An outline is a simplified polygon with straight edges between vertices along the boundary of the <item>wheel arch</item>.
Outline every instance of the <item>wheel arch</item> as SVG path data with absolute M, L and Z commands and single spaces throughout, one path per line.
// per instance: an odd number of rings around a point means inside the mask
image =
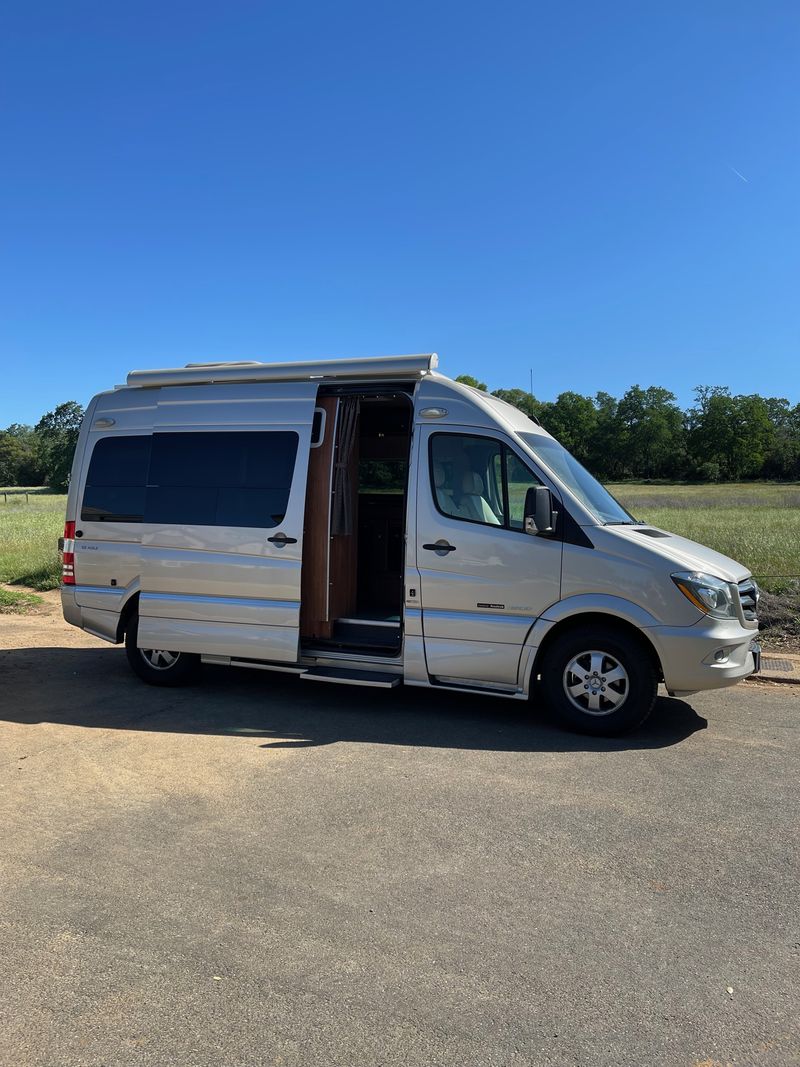
M 116 638 L 116 644 L 122 643 L 131 618 L 138 613 L 139 595 L 138 588 L 127 600 L 123 605 L 117 625 Z
M 652 662 L 657 673 L 659 680 L 663 682 L 663 672 L 658 651 L 645 630 L 628 620 L 611 613 L 596 610 L 582 612 L 562 618 L 548 629 L 536 650 L 531 670 L 531 679 L 535 680 L 552 644 L 565 633 L 591 625 L 596 625 L 604 629 L 630 638 L 635 641 Z

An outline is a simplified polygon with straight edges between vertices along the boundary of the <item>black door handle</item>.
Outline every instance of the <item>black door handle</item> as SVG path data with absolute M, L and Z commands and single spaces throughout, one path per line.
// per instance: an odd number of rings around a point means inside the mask
M 277 534 L 279 535 L 272 536 L 267 539 L 268 541 L 277 545 L 284 545 L 297 543 L 297 538 L 288 537 L 283 534 Z
M 423 549 L 447 554 L 445 553 L 456 551 L 456 547 L 446 542 L 440 540 L 440 542 L 429 544 L 423 544 Z

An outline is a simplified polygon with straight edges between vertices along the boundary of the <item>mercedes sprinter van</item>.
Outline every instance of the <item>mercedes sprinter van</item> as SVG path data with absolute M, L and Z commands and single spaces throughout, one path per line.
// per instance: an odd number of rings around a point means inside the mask
M 189 680 L 203 662 L 297 673 L 301 680 L 388 687 L 411 685 L 523 699 L 539 693 L 568 725 L 597 734 L 615 734 L 641 723 L 653 707 L 659 680 L 673 696 L 730 685 L 759 669 L 757 587 L 746 567 L 714 551 L 636 520 L 542 427 L 511 405 L 438 374 L 435 354 L 309 363 L 223 363 L 130 373 L 126 384 L 92 398 L 80 433 L 69 490 L 63 548 L 63 608 L 66 621 L 112 643 L 124 642 L 133 671 L 150 684 L 173 685 Z

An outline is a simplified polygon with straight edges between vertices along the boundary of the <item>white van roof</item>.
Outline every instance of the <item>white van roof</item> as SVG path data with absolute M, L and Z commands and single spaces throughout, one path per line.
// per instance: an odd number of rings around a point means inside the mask
M 127 386 L 138 387 L 196 384 L 218 382 L 339 380 L 344 379 L 369 380 L 373 379 L 416 380 L 433 372 L 438 365 L 438 357 L 435 353 L 425 354 L 386 356 L 358 359 L 279 363 L 245 362 L 192 363 L 180 368 L 131 371 L 127 377 Z

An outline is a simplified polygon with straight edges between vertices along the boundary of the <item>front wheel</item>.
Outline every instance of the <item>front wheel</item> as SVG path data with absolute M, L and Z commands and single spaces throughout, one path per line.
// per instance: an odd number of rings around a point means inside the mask
M 151 685 L 164 686 L 176 686 L 188 683 L 196 678 L 200 664 L 199 655 L 160 649 L 144 649 L 138 647 L 138 614 L 132 617 L 128 625 L 125 636 L 125 645 L 128 662 L 135 673 L 143 680 Z
M 543 695 L 551 708 L 567 725 L 582 732 L 604 736 L 610 736 L 628 731 L 640 725 L 650 713 L 656 698 L 658 679 L 653 658 L 639 641 L 623 633 L 605 631 L 599 626 L 587 626 L 567 632 L 556 639 L 546 651 L 546 658 L 541 670 Z

